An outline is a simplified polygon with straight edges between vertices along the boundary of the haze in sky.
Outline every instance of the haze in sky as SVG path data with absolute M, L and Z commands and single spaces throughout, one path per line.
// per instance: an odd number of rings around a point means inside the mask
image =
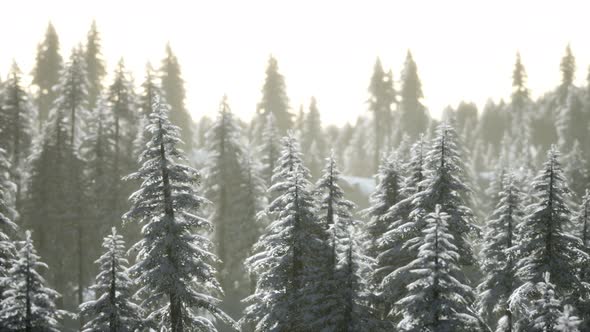
M 587 23 L 588 7 L 583 1 L 241 1 L 116 1 L 60 0 L 44 1 L 20 0 L 3 5 L 0 63 L 4 76 L 13 58 L 18 60 L 22 70 L 27 73 L 32 69 L 36 45 L 43 37 L 48 21 L 52 21 L 59 35 L 63 55 L 67 56 L 71 48 L 85 39 L 92 20 L 96 19 L 103 42 L 103 52 L 110 72 L 120 57 L 124 57 L 127 65 L 134 73 L 137 80 L 142 80 L 144 67 L 148 60 L 157 66 L 163 56 L 166 42 L 170 42 L 181 63 L 187 91 L 187 105 L 194 118 L 214 113 L 223 94 L 227 93 L 234 112 L 246 120 L 253 115 L 259 98 L 269 54 L 278 58 L 280 70 L 285 76 L 292 109 L 296 111 L 303 102 L 307 106 L 310 96 L 316 96 L 324 123 L 343 124 L 366 112 L 367 89 L 375 58 L 379 55 L 386 68 L 391 67 L 397 81 L 408 49 L 413 53 L 423 85 L 426 104 L 434 116 L 439 116 L 446 105 L 456 105 L 460 100 L 475 101 L 481 108 L 488 98 L 507 98 L 511 92 L 511 74 L 516 52 L 520 50 L 529 78 L 529 86 L 534 97 L 559 84 L 559 63 L 567 43 L 571 44 L 577 63 L 577 83 L 584 84 L 590 58 Z

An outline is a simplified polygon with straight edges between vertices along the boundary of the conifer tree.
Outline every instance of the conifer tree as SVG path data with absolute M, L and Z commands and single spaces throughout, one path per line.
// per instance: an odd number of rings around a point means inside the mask
M 289 100 L 286 93 L 286 89 L 285 80 L 282 74 L 279 73 L 277 60 L 271 56 L 268 61 L 266 72 L 266 76 L 264 84 L 262 88 L 262 98 L 257 107 L 259 113 L 264 114 L 273 113 L 279 131 L 283 136 L 293 125 L 293 116 L 289 111 Z
M 579 332 L 580 319 L 573 314 L 573 307 L 570 305 L 565 305 L 562 315 L 558 319 L 556 329 L 556 331 L 563 332 Z
M 270 186 L 274 173 L 275 164 L 279 156 L 280 150 L 279 143 L 280 139 L 278 129 L 276 125 L 274 115 L 270 113 L 266 115 L 266 120 L 262 135 L 261 151 L 262 169 L 262 175 L 268 185 Z
M 100 271 L 92 288 L 96 294 L 97 299 L 86 302 L 80 305 L 80 316 L 91 319 L 83 326 L 83 332 L 99 332 L 103 331 L 118 332 L 135 331 L 144 326 L 143 309 L 133 302 L 134 284 L 128 274 L 125 244 L 122 236 L 118 234 L 114 226 L 111 233 L 105 237 L 102 246 L 106 252 L 95 262 L 100 266 Z
M 176 56 L 173 52 L 169 44 L 166 44 L 166 56 L 162 61 L 160 69 L 161 88 L 163 92 L 164 99 L 170 106 L 170 121 L 175 125 L 181 128 L 182 147 L 185 151 L 190 152 L 193 147 L 193 121 L 185 105 L 185 94 L 184 81 L 181 74 L 181 68 L 178 60 Z
M 529 91 L 526 85 L 527 81 L 527 76 L 525 68 L 521 60 L 520 52 L 517 52 L 516 59 L 512 76 L 512 87 L 513 91 L 511 97 L 512 119 L 511 117 L 512 129 L 512 134 L 516 134 L 518 125 L 516 124 L 523 121 L 523 113 L 527 104 L 530 102 Z
M 583 246 L 585 247 L 587 252 L 589 252 L 590 246 L 590 192 L 587 188 L 584 195 L 582 198 L 582 202 L 580 205 L 580 209 L 577 215 L 578 223 L 577 228 L 579 231 L 580 236 L 579 236 L 582 241 Z
M 526 331 L 538 332 L 557 331 L 558 320 L 562 315 L 561 309 L 562 305 L 562 301 L 558 296 L 555 284 L 550 282 L 550 273 L 548 272 L 543 273 L 544 279 L 536 284 L 536 291 L 539 295 L 539 298 L 535 299 L 531 305 L 532 309 L 530 315 L 531 325 L 526 328 Z
M 30 231 L 26 231 L 25 240 L 21 242 L 17 257 L 12 263 L 9 273 L 8 288 L 5 292 L 0 312 L 1 319 L 8 331 L 42 331 L 59 332 L 58 321 L 64 313 L 56 309 L 55 300 L 61 295 L 52 289 L 47 287 L 44 279 L 37 270 L 42 268 L 47 269 L 47 265 L 41 261 L 33 245 Z
M 392 222 L 387 213 L 389 209 L 405 197 L 401 193 L 404 180 L 401 174 L 396 154 L 392 154 L 388 157 L 383 159 L 377 176 L 378 182 L 377 187 L 370 197 L 370 207 L 363 212 L 370 218 L 365 227 L 368 238 L 366 245 L 367 254 L 372 258 L 376 258 L 380 253 L 378 240 L 388 229 Z
M 318 220 L 315 200 L 310 192 L 309 171 L 303 165 L 298 143 L 292 135 L 283 139 L 282 154 L 278 161 L 273 180 L 273 186 L 268 190 L 278 196 L 270 205 L 268 210 L 273 220 L 255 246 L 255 254 L 246 261 L 249 270 L 257 276 L 255 293 L 244 300 L 249 304 L 241 321 L 242 326 L 254 326 L 254 331 L 281 330 L 292 330 L 297 331 L 320 330 L 325 327 L 326 322 L 322 318 L 326 311 L 326 303 L 322 303 L 322 298 L 319 294 L 325 294 L 330 274 L 327 268 L 330 250 L 327 244 L 328 234 L 325 227 Z
M 322 165 L 317 162 L 318 161 L 326 155 L 326 144 L 322 130 L 320 115 L 317 105 L 316 99 L 312 97 L 309 107 L 309 111 L 305 118 L 301 141 L 306 163 L 310 168 L 311 174 L 316 177 L 320 176 Z
M 45 39 L 37 45 L 37 51 L 35 68 L 32 73 L 33 77 L 32 84 L 37 87 L 36 101 L 38 112 L 38 117 L 39 127 L 41 127 L 49 115 L 49 112 L 57 95 L 52 88 L 58 84 L 62 67 L 62 58 L 59 52 L 59 39 L 54 27 L 50 21 L 45 34 Z
M 426 108 L 421 101 L 423 97 L 422 86 L 417 71 L 417 67 L 410 52 L 408 51 L 401 79 L 401 89 L 400 93 L 401 99 L 401 109 L 400 128 L 413 139 L 417 138 L 420 133 L 425 133 L 429 123 L 429 116 Z
M 532 292 L 536 284 L 543 281 L 547 272 L 551 275 L 555 289 L 566 302 L 576 305 L 579 298 L 584 298 L 588 293 L 588 285 L 581 280 L 579 274 L 571 271 L 578 271 L 589 259 L 582 242 L 577 236 L 566 233 L 572 228 L 571 213 L 567 199 L 571 193 L 563 174 L 559 160 L 559 152 L 553 146 L 547 155 L 547 160 L 532 184 L 535 201 L 528 209 L 529 213 L 517 228 L 519 235 L 517 250 L 520 254 L 516 264 L 517 277 L 523 282 L 514 292 L 511 299 L 515 306 L 520 306 Z
M 575 196 L 576 201 L 580 199 L 583 195 L 590 182 L 590 177 L 586 168 L 587 162 L 582 149 L 578 140 L 575 140 L 571 149 L 564 157 L 564 174 Z
M 36 133 L 35 128 L 36 115 L 33 107 L 29 99 L 28 93 L 22 85 L 22 74 L 17 64 L 13 63 L 8 79 L 4 84 L 2 111 L 0 114 L 0 144 L 8 154 L 12 168 L 10 172 L 16 186 L 15 201 L 16 209 L 20 208 L 23 195 L 23 188 L 26 177 L 25 168 L 27 159 L 31 152 L 33 138 Z
M 93 20 L 91 27 L 87 35 L 87 39 L 84 56 L 87 67 L 88 95 L 88 102 L 90 110 L 95 108 L 99 97 L 103 87 L 103 83 L 102 82 L 106 74 L 106 70 L 104 60 L 102 59 L 101 40 L 95 20 Z
M 221 287 L 216 278 L 216 270 L 214 266 L 218 261 L 217 257 L 209 251 L 212 245 L 203 232 L 213 229 L 211 223 L 198 215 L 198 211 L 205 200 L 197 194 L 195 186 L 200 182 L 198 171 L 181 163 L 185 156 L 177 147 L 180 141 L 179 128 L 168 121 L 168 111 L 164 105 L 156 101 L 155 110 L 150 116 L 150 124 L 147 129 L 153 135 L 141 156 L 142 166 L 138 171 L 129 175 L 126 179 L 143 181 L 140 189 L 131 196 L 132 208 L 123 216 L 127 220 L 132 220 L 142 224 L 142 239 L 132 247 L 138 252 L 137 263 L 130 269 L 140 286 L 139 294 L 144 298 L 143 307 L 152 308 L 147 318 L 159 322 L 159 328 L 175 332 L 183 331 L 190 328 L 205 331 L 216 331 L 208 317 L 198 315 L 198 310 L 207 311 L 216 318 L 231 325 L 233 320 L 218 308 L 219 301 L 214 295 L 222 293 Z
M 478 287 L 479 294 L 477 304 L 481 317 L 487 320 L 490 326 L 495 326 L 498 321 L 496 332 L 507 332 L 514 331 L 512 312 L 509 307 L 508 300 L 517 285 L 513 247 L 517 242 L 517 235 L 515 231 L 524 214 L 524 210 L 522 205 L 523 195 L 519 188 L 514 175 L 510 173 L 504 176 L 502 190 L 498 193 L 499 201 L 486 226 L 482 251 L 482 271 L 485 277 Z
M 434 213 L 430 213 L 426 219 L 426 226 L 419 244 L 418 256 L 411 264 L 411 270 L 416 280 L 409 284 L 407 296 L 400 300 L 399 304 L 403 309 L 403 320 L 398 324 L 398 328 L 403 331 L 481 331 L 479 320 L 470 305 L 474 297 L 473 290 L 464 283 L 465 279 L 460 268 L 459 262 L 461 257 L 448 223 L 450 216 L 441 211 L 441 206 L 437 205 Z
M 454 243 L 457 247 L 457 251 L 460 256 L 460 266 L 471 265 L 475 262 L 468 237 L 477 227 L 474 222 L 474 214 L 470 208 L 472 191 L 468 185 L 469 181 L 464 163 L 461 158 L 464 154 L 457 134 L 451 126 L 443 122 L 437 128 L 433 144 L 425 159 L 425 167 L 427 171 L 426 179 L 422 185 L 424 190 L 416 195 L 413 214 L 415 218 L 420 219 L 419 215 L 433 211 L 436 205 L 441 205 L 441 209 L 449 215 L 449 230 L 454 238 Z
M 557 117 L 555 125 L 557 130 L 559 147 L 565 153 L 569 152 L 575 141 L 583 142 L 587 142 L 588 117 L 584 110 L 584 106 L 576 88 L 570 87 L 563 105 L 559 106 L 557 113 Z
M 378 170 L 379 163 L 382 153 L 385 148 L 385 144 L 391 144 L 390 140 L 387 139 L 392 128 L 392 111 L 391 107 L 395 99 L 395 93 L 393 89 L 393 82 L 383 68 L 380 59 L 376 59 L 369 87 L 369 92 L 370 96 L 368 100 L 369 105 L 369 109 L 373 114 L 373 121 L 374 149 L 373 153 L 374 157 L 374 170 Z
M 157 95 L 162 101 L 163 93 L 159 85 L 157 84 L 156 79 L 157 77 L 151 64 L 148 62 L 146 66 L 145 73 L 145 77 L 143 82 L 141 85 L 141 93 L 139 96 L 139 104 L 140 112 L 143 116 L 148 117 L 153 111 L 153 100 Z
M 569 43 L 566 47 L 565 54 L 562 59 L 560 64 L 561 78 L 561 83 L 557 91 L 558 104 L 562 105 L 566 102 L 569 91 L 574 82 L 576 66 L 575 59 L 570 46 Z
M 11 193 L 14 189 L 15 185 L 9 178 L 10 164 L 4 150 L 0 147 L 0 304 L 4 299 L 3 293 L 7 286 L 6 278 L 9 274 L 9 270 L 16 253 L 16 249 L 9 235 L 17 230 L 17 225 L 11 220 L 16 216 L 16 212 L 12 207 Z M 0 324 L 0 331 L 2 328 L 2 324 Z

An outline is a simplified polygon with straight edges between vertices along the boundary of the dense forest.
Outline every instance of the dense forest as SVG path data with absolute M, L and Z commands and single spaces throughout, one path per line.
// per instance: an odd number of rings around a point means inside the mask
M 199 116 L 204 110 L 187 110 L 181 65 L 169 44 L 159 66 L 147 65 L 141 82 L 136 82 L 122 59 L 110 69 L 102 56 L 100 31 L 93 22 L 85 40 L 64 56 L 57 33 L 50 23 L 37 48 L 36 64 L 30 73 L 24 73 L 15 61 L 0 85 L 0 331 L 417 331 L 427 332 L 470 331 L 590 331 L 590 87 L 574 85 L 576 61 L 568 45 L 560 64 L 561 79 L 554 89 L 533 100 L 528 89 L 524 62 L 517 53 L 512 74 L 512 94 L 508 100 L 488 101 L 482 110 L 469 101 L 443 110 L 441 119 L 433 118 L 425 105 L 417 66 L 409 50 L 398 78 L 377 59 L 372 73 L 367 73 L 367 101 L 356 122 L 339 127 L 321 124 L 321 95 L 301 107 L 290 104 L 286 80 L 275 57 L 269 57 L 256 113 L 247 122 L 231 113 L 231 96 L 221 96 L 216 117 Z

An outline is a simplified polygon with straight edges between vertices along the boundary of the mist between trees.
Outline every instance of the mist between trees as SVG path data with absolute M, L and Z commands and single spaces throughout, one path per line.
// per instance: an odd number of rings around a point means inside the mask
M 38 48 L 31 87 L 23 85 L 25 75 L 14 62 L 0 88 L 0 331 L 590 331 L 589 211 L 590 87 L 574 86 L 575 59 L 569 45 L 561 62 L 562 81 L 535 101 L 529 95 L 523 62 L 517 53 L 513 73 L 513 93 L 508 101 L 488 102 L 482 111 L 469 101 L 444 110 L 442 120 L 433 119 L 424 105 L 417 65 L 408 51 L 399 80 L 377 60 L 368 78 L 367 109 L 360 110 L 357 122 L 339 127 L 321 125 L 321 103 L 314 98 L 295 112 L 289 102 L 286 81 L 275 58 L 270 57 L 255 116 L 247 123 L 232 115 L 229 97 L 223 95 L 216 117 L 192 120 L 185 106 L 185 93 L 180 64 L 169 45 L 157 70 L 148 64 L 141 84 L 137 84 L 121 59 L 108 83 L 99 32 L 94 22 L 86 40 L 62 58 L 58 35 L 50 24 Z

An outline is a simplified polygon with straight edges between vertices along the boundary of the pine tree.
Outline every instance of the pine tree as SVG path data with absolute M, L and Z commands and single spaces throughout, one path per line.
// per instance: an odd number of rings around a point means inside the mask
M 16 216 L 16 212 L 12 207 L 12 203 L 11 194 L 14 190 L 15 185 L 9 178 L 10 164 L 4 150 L 0 147 L 0 304 L 4 299 L 3 293 L 7 286 L 6 279 L 9 275 L 9 270 L 16 253 L 16 249 L 9 235 L 17 230 L 17 225 L 11 220 Z M 0 323 L 0 330 L 3 328 Z
M 323 158 L 326 154 L 326 142 L 325 142 L 321 124 L 320 113 L 318 109 L 316 99 L 312 97 L 309 107 L 309 111 L 305 119 L 301 140 L 302 150 L 304 153 L 306 164 L 309 165 L 311 173 L 314 177 L 318 177 L 321 172 L 322 165 L 317 162 Z
M 329 277 L 328 265 L 330 249 L 327 244 L 328 234 L 325 227 L 318 220 L 315 200 L 309 190 L 309 171 L 303 165 L 298 143 L 291 134 L 282 140 L 282 154 L 278 161 L 270 193 L 276 193 L 277 197 L 270 205 L 268 210 L 273 220 L 255 246 L 254 250 L 255 254 L 246 261 L 249 270 L 257 276 L 255 293 L 245 299 L 248 304 L 241 322 L 242 326 L 253 326 L 255 331 L 279 330 L 303 331 L 320 330 L 325 326 L 324 316 L 327 304 L 322 302 L 322 294 L 326 294 Z
M 88 33 L 84 56 L 87 67 L 88 95 L 88 103 L 90 110 L 95 108 L 103 86 L 102 82 L 106 74 L 106 70 L 104 60 L 102 59 L 101 42 L 100 35 L 97 28 L 96 21 L 93 20 L 91 27 Z
M 151 64 L 148 62 L 146 66 L 145 72 L 145 76 L 144 81 L 141 86 L 142 93 L 139 96 L 139 103 L 140 113 L 146 117 L 148 117 L 153 111 L 153 100 L 157 95 L 161 100 L 163 97 L 163 93 L 159 85 L 157 84 L 156 79 L 157 77 Z
M 50 21 L 47 28 L 44 41 L 37 45 L 37 51 L 35 68 L 32 73 L 33 77 L 32 84 L 38 89 L 36 97 L 36 101 L 38 109 L 39 125 L 41 127 L 47 119 L 51 108 L 57 95 L 52 88 L 58 84 L 62 67 L 62 58 L 59 52 L 59 38 L 51 22 Z
M 385 144 L 392 143 L 389 136 L 392 129 L 392 111 L 391 107 L 395 99 L 395 93 L 393 89 L 393 82 L 383 68 L 380 59 L 376 59 L 369 87 L 369 92 L 370 96 L 368 100 L 369 105 L 369 109 L 373 114 L 373 121 L 374 149 L 373 153 L 374 159 L 374 170 L 378 170 L 380 160 L 382 153 L 385 148 Z
M 193 121 L 185 105 L 185 94 L 184 81 L 181 74 L 181 70 L 179 62 L 176 56 L 173 52 L 169 44 L 166 44 L 166 56 L 162 61 L 160 70 L 161 86 L 163 93 L 164 99 L 170 106 L 170 121 L 181 129 L 182 146 L 185 151 L 190 152 L 193 147 Z
M 550 282 L 550 273 L 548 272 L 543 273 L 544 279 L 536 284 L 536 291 L 539 295 L 539 298 L 534 300 L 532 304 L 532 309 L 530 313 L 531 326 L 527 327 L 526 331 L 536 332 L 557 331 L 556 327 L 559 319 L 562 315 L 561 311 L 562 303 L 561 299 L 558 297 L 555 284 Z
M 155 112 L 150 115 L 151 122 L 147 129 L 153 135 L 141 156 L 142 166 L 138 171 L 129 175 L 126 179 L 143 181 L 140 189 L 131 196 L 132 208 L 123 216 L 127 220 L 133 220 L 143 225 L 142 232 L 143 238 L 132 247 L 138 252 L 137 263 L 130 269 L 140 286 L 139 293 L 144 296 L 144 307 L 153 306 L 153 311 L 149 314 L 148 319 L 159 321 L 159 328 L 177 332 L 190 328 L 206 331 L 215 331 L 215 327 L 207 317 L 197 315 L 196 310 L 204 310 L 226 323 L 233 324 L 233 320 L 218 308 L 219 300 L 212 295 L 221 293 L 221 288 L 216 278 L 216 270 L 214 266 L 218 261 L 217 257 L 209 251 L 212 243 L 201 233 L 212 229 L 210 222 L 198 216 L 198 211 L 205 200 L 197 194 L 195 187 L 199 181 L 198 171 L 181 163 L 184 157 L 181 151 L 176 147 L 180 140 L 179 128 L 168 121 L 168 111 L 164 105 L 156 101 Z
M 457 133 L 451 126 L 443 122 L 437 128 L 433 144 L 425 159 L 425 167 L 427 171 L 426 179 L 421 184 L 424 188 L 422 192 L 418 193 L 414 199 L 415 208 L 412 214 L 414 218 L 420 219 L 420 215 L 433 211 L 436 205 L 441 205 L 441 209 L 449 215 L 449 230 L 453 236 L 460 259 L 460 266 L 472 265 L 475 261 L 468 237 L 477 227 L 474 220 L 474 214 L 470 208 L 472 192 L 468 185 L 470 181 L 467 176 L 466 168 L 462 160 L 463 153 Z
M 427 110 L 420 100 L 423 98 L 422 86 L 417 71 L 417 67 L 410 52 L 408 51 L 403 72 L 402 73 L 400 97 L 401 95 L 401 109 L 400 128 L 412 138 L 417 138 L 420 133 L 425 133 L 429 123 L 429 116 Z
M 590 181 L 590 177 L 586 168 L 587 161 L 581 148 L 579 141 L 575 140 L 571 148 L 570 152 L 565 155 L 564 160 L 564 174 L 570 185 L 570 187 L 575 195 L 576 200 L 581 199 Z
M 374 259 L 381 253 L 379 247 L 378 240 L 388 229 L 392 222 L 387 213 L 389 209 L 404 198 L 401 192 L 404 180 L 401 174 L 396 154 L 391 154 L 388 158 L 384 158 L 381 163 L 377 177 L 378 181 L 377 187 L 370 197 L 370 207 L 363 212 L 370 218 L 365 227 L 368 238 L 366 245 L 367 254 Z
M 278 129 L 276 126 L 274 115 L 270 113 L 266 115 L 266 122 L 262 133 L 261 158 L 263 164 L 262 167 L 262 175 L 266 181 L 267 185 L 270 185 L 274 174 L 275 164 L 279 156 L 280 150 L 279 143 L 280 139 Z
M 22 85 L 22 74 L 17 64 L 13 63 L 8 79 L 4 84 L 4 95 L 2 109 L 0 116 L 0 140 L 2 146 L 8 153 L 12 167 L 11 174 L 14 181 L 17 187 L 15 195 L 16 201 L 16 208 L 19 209 L 23 198 L 23 188 L 26 177 L 25 167 L 27 159 L 31 152 L 33 138 L 36 133 L 35 128 L 35 111 L 29 99 L 28 93 Z
M 520 53 L 517 51 L 516 60 L 512 76 L 512 85 L 513 91 L 511 96 L 512 116 L 511 121 L 513 126 L 512 131 L 514 135 L 516 132 L 518 122 L 523 120 L 523 114 L 525 106 L 530 102 L 529 91 L 526 85 L 527 81 L 527 76 L 526 71 L 522 63 Z
M 45 286 L 45 280 L 37 271 L 42 268 L 47 268 L 46 264 L 40 261 L 33 244 L 30 231 L 26 231 L 25 240 L 21 242 L 17 257 L 9 271 L 9 288 L 4 293 L 4 299 L 0 313 L 3 323 L 9 331 L 54 331 L 59 332 L 58 321 L 64 313 L 57 309 L 54 302 L 60 295 L 55 291 Z
M 580 205 L 580 210 L 577 215 L 578 223 L 577 228 L 579 231 L 580 236 L 579 236 L 582 241 L 583 245 L 588 253 L 590 250 L 590 191 L 586 188 L 585 194 L 582 198 L 582 202 Z
M 132 301 L 134 284 L 129 276 L 127 267 L 128 262 L 125 256 L 125 244 L 122 236 L 118 234 L 114 226 L 110 235 L 104 238 L 103 245 L 105 252 L 96 262 L 100 266 L 100 271 L 92 288 L 96 294 L 97 299 L 86 302 L 80 305 L 80 316 L 91 319 L 83 326 L 83 332 L 99 332 L 103 331 L 118 332 L 135 331 L 144 326 L 143 315 L 143 309 Z
M 548 153 L 547 160 L 532 185 L 534 192 L 535 202 L 526 209 L 530 212 L 516 229 L 519 234 L 517 250 L 520 255 L 516 264 L 517 274 L 522 283 L 513 293 L 511 301 L 518 305 L 531 293 L 536 283 L 543 281 L 546 273 L 550 273 L 556 290 L 566 302 L 575 304 L 578 298 L 584 298 L 588 292 L 588 286 L 580 278 L 578 274 L 571 271 L 577 271 L 588 262 L 589 256 L 585 253 L 583 243 L 577 236 L 569 234 L 567 230 L 571 229 L 571 213 L 568 203 L 568 198 L 571 193 L 568 187 L 559 160 L 559 152 L 553 147 Z
M 558 88 L 557 92 L 558 104 L 562 105 L 566 102 L 567 96 L 571 86 L 573 86 L 575 75 L 576 66 L 575 59 L 570 46 L 569 43 L 566 47 L 565 54 L 561 61 L 560 66 L 560 70 L 562 75 L 561 80 L 561 84 Z
M 265 81 L 262 90 L 262 99 L 257 106 L 258 112 L 265 115 L 271 113 L 274 115 L 279 132 L 283 135 L 293 126 L 293 122 L 292 115 L 289 111 L 289 100 L 286 93 L 286 89 L 285 80 L 282 74 L 279 73 L 277 60 L 271 56 L 268 61 Z
M 450 216 L 441 211 L 441 206 L 437 205 L 434 213 L 430 213 L 426 219 L 427 224 L 419 244 L 418 256 L 411 264 L 411 270 L 416 280 L 408 285 L 408 295 L 399 301 L 399 305 L 403 308 L 403 319 L 397 326 L 402 331 L 481 331 L 479 320 L 470 305 L 474 297 L 472 289 L 464 283 L 465 279 L 459 265 L 461 257 L 448 223 Z
M 559 106 L 557 110 L 557 117 L 555 125 L 558 133 L 558 142 L 560 147 L 564 152 L 568 152 L 576 140 L 582 142 L 587 142 L 588 117 L 584 110 L 584 106 L 578 92 L 573 86 L 568 91 L 563 105 Z
M 89 111 L 88 103 L 89 99 L 88 92 L 88 84 L 85 60 L 82 50 L 78 47 L 73 49 L 69 59 L 61 73 L 59 82 L 56 90 L 58 93 L 55 101 L 54 108 L 60 108 L 68 113 L 70 130 L 69 131 L 70 145 L 76 149 L 80 143 L 82 136 L 82 129 Z
M 514 331 L 512 313 L 509 307 L 508 300 L 517 285 L 513 247 L 517 242 L 517 235 L 515 231 L 524 216 L 524 210 L 522 205 L 523 197 L 513 174 L 509 173 L 504 176 L 502 190 L 498 193 L 499 201 L 495 210 L 486 224 L 484 239 L 484 245 L 482 249 L 482 270 L 484 278 L 477 288 L 479 294 L 477 304 L 481 317 L 485 318 L 491 326 L 497 325 L 493 322 L 500 322 L 496 331 L 501 332 L 507 332 Z

